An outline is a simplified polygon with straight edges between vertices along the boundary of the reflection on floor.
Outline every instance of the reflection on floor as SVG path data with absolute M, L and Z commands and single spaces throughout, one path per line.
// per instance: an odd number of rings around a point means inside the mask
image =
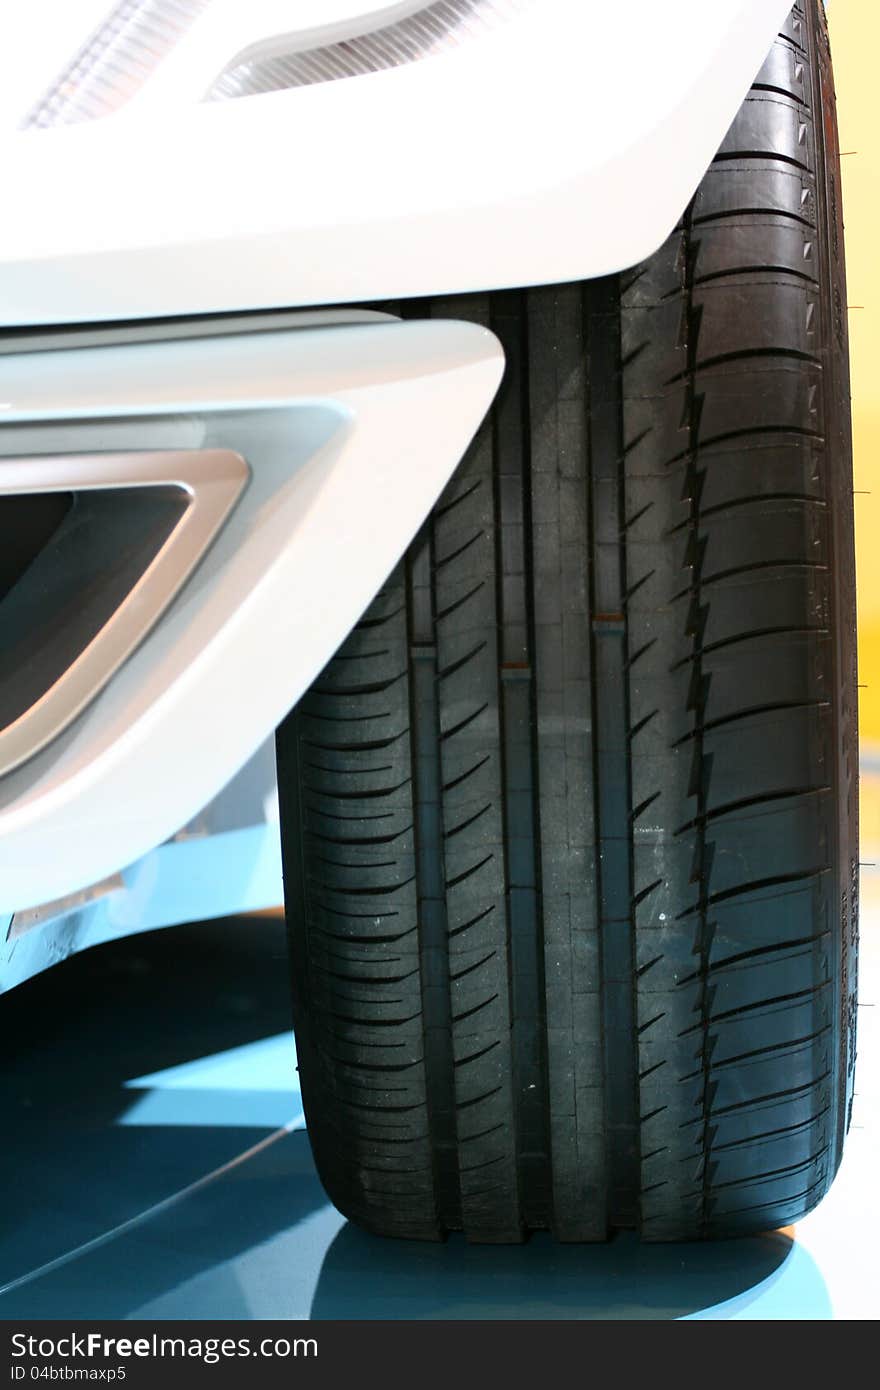
M 624 1237 L 602 1247 L 556 1246 L 543 1236 L 514 1248 L 384 1242 L 357 1232 L 329 1206 L 314 1172 L 300 1109 L 290 1037 L 283 927 L 278 920 L 252 917 L 160 932 L 90 951 L 14 991 L 3 1000 L 6 1137 L 0 1151 L 0 1318 L 700 1318 L 874 1318 L 880 1308 L 873 1258 L 880 1226 L 872 1185 L 877 1168 L 877 1031 L 872 1009 L 862 1009 L 860 1092 L 844 1170 L 830 1198 L 795 1231 L 714 1245 L 649 1247 Z M 877 1000 L 880 870 L 866 882 L 864 1002 Z

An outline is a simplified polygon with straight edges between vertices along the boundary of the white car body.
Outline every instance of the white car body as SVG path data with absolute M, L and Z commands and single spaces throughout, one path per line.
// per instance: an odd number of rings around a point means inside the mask
M 82 62 L 48 101 L 56 77 L 105 17 L 106 0 L 31 7 L 8 36 L 0 66 L 0 147 L 6 195 L 0 235 L 0 491 L 3 456 L 32 457 L 35 491 L 44 486 L 47 439 L 56 453 L 113 448 L 230 448 L 244 456 L 251 480 L 214 543 L 129 657 L 53 740 L 0 780 L 0 987 L 82 943 L 176 917 L 166 882 L 162 911 L 103 913 L 100 931 L 63 934 L 69 915 L 98 911 L 89 895 L 100 882 L 131 887 L 136 862 L 176 835 L 253 757 L 330 657 L 428 515 L 490 405 L 504 366 L 492 333 L 443 319 L 412 320 L 334 307 L 589 278 L 626 269 L 657 249 L 687 204 L 789 11 L 789 0 L 451 0 L 447 5 L 415 0 L 214 0 L 190 4 L 175 43 L 94 118 L 51 123 L 89 66 Z M 247 55 L 294 56 L 321 51 L 333 79 L 216 101 L 203 97 Z M 426 10 L 439 35 L 434 51 L 390 59 L 396 25 L 421 24 Z M 385 55 L 378 70 L 339 77 L 332 65 L 369 41 Z M 163 319 L 272 309 L 307 311 L 261 321 L 223 320 L 190 328 Z M 230 891 L 227 910 L 265 905 L 278 890 L 270 872 L 257 889 Z M 190 897 L 175 919 L 217 911 L 216 883 L 203 901 Z M 163 9 L 163 0 L 124 0 L 118 14 Z

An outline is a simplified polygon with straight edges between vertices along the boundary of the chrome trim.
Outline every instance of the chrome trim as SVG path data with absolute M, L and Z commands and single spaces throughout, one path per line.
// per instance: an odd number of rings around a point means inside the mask
M 254 45 L 238 54 L 214 81 L 205 96 L 208 101 L 228 100 L 359 76 L 393 68 L 453 50 L 510 22 L 535 4 L 537 0 L 436 0 L 392 23 L 336 41 L 304 48 L 296 35 L 280 36 Z
M 102 628 L 37 701 L 0 732 L 0 776 L 21 765 L 59 735 L 103 688 L 147 634 L 184 583 L 228 517 L 251 475 L 243 457 L 228 449 L 203 450 L 66 455 L 0 458 L 0 496 L 160 487 L 180 489 L 188 497 L 185 510 L 161 548 Z
M 43 128 L 79 123 L 107 115 L 123 106 L 141 87 L 212 0 L 120 0 L 21 123 L 21 128 Z

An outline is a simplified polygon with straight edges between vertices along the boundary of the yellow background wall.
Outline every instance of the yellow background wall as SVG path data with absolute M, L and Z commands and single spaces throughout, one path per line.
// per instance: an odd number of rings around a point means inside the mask
M 836 82 L 841 150 L 847 153 L 842 160 L 852 366 L 853 419 L 855 442 L 855 500 L 858 584 L 860 664 L 860 721 L 863 743 L 880 745 L 880 113 L 876 55 L 880 52 L 880 0 L 830 0 L 828 9 Z

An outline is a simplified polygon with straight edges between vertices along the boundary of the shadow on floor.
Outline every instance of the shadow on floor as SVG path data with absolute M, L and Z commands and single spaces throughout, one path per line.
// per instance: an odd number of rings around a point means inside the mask
M 460 1237 L 439 1245 L 378 1240 L 351 1227 L 329 1206 L 316 1176 L 305 1132 L 281 1132 L 248 1123 L 242 1091 L 214 1090 L 209 1114 L 198 1114 L 197 1092 L 164 1090 L 165 1122 L 130 1121 L 137 1095 L 125 1082 L 285 1034 L 290 1026 L 283 925 L 270 919 L 246 919 L 168 930 L 90 951 L 4 997 L 3 1112 L 7 1125 L 0 1153 L 0 1284 L 26 1278 L 0 1297 L 0 1318 L 356 1318 L 645 1319 L 734 1315 L 820 1319 L 831 1317 L 825 1285 L 809 1255 L 782 1233 L 706 1246 L 645 1246 L 623 1236 L 605 1247 L 558 1246 L 542 1235 L 519 1247 L 468 1246 Z M 286 1093 L 286 1042 L 281 1037 L 281 1073 L 267 1074 L 258 1047 L 239 1079 L 256 1094 L 275 1088 L 281 1124 L 298 1101 L 290 1047 L 291 1091 Z
M 273 1126 L 247 1128 L 238 1123 L 211 1125 L 193 1124 L 129 1126 L 121 1121 L 140 1096 L 125 1086 L 134 1077 L 213 1055 L 291 1029 L 283 922 L 266 918 L 231 919 L 152 933 L 87 951 L 32 980 L 2 998 L 4 1047 L 0 1101 L 4 1122 L 4 1141 L 0 1148 L 0 1285 L 125 1222 L 227 1162 L 267 1135 Z M 278 1098 L 283 1119 L 299 1108 L 293 1045 L 290 1049 L 290 1098 Z
M 316 1249 L 302 1237 L 301 1226 L 314 1212 L 330 1209 L 313 1167 L 307 1137 L 303 1131 L 285 1136 L 159 1213 L 0 1296 L 0 1319 L 31 1318 L 57 1319 L 210 1318 L 308 1317 L 308 1299 L 326 1242 Z M 187 1147 L 196 1136 L 193 1131 L 177 1130 L 178 1143 Z M 299 1286 L 304 1276 L 309 1286 L 301 1296 Z
M 811 1259 L 783 1233 L 704 1246 L 646 1246 L 625 1236 L 603 1247 L 559 1246 L 541 1235 L 518 1247 L 469 1246 L 459 1237 L 437 1245 L 381 1240 L 350 1227 L 328 1206 L 314 1170 L 305 1132 L 284 1135 L 187 1197 L 93 1249 L 0 1297 L 0 1318 L 180 1318 L 451 1319 L 662 1319 L 739 1314 L 824 1319 L 832 1316 L 824 1284 Z M 180 1130 L 179 1141 L 188 1144 L 192 1133 Z
M 558 1245 L 542 1234 L 520 1247 L 469 1246 L 459 1237 L 440 1245 L 380 1241 L 346 1224 L 327 1251 L 312 1306 L 312 1318 L 487 1319 L 674 1319 L 702 1313 L 735 1299 L 742 1308 L 767 1292 L 768 1283 L 786 1276 L 796 1248 L 787 1234 L 779 1233 L 707 1245 L 647 1246 L 626 1234 L 603 1246 Z M 820 1271 L 798 1251 L 800 1317 L 823 1319 L 832 1316 Z

